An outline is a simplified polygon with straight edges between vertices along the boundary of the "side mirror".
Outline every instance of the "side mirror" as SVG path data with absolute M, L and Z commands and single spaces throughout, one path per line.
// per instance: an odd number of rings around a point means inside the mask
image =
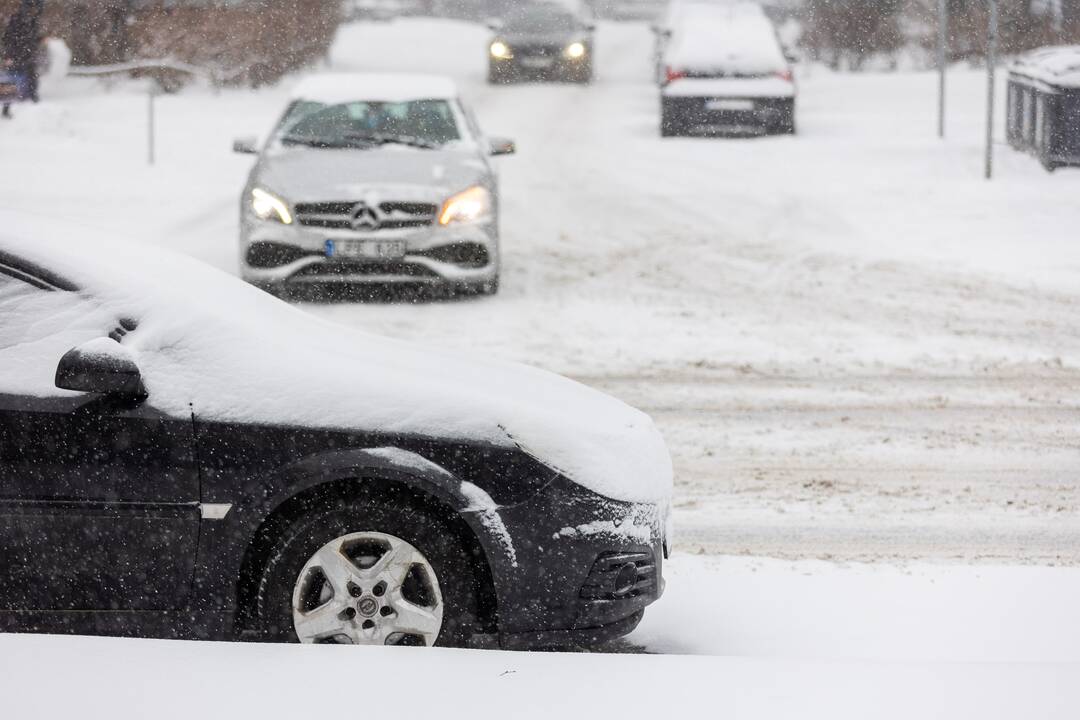
M 590 33 L 595 32 L 597 28 L 596 24 L 592 22 L 585 22 L 582 26 L 583 30 Z
M 139 369 L 130 350 L 110 338 L 103 337 L 90 341 L 70 350 L 61 358 L 56 372 L 55 383 L 58 388 L 82 392 L 131 398 L 143 398 L 147 396 Z
M 233 143 L 233 152 L 240 154 L 258 154 L 258 140 L 254 137 L 247 137 L 243 138 L 235 139 Z
M 496 18 L 488 18 L 485 22 L 488 29 L 494 32 L 496 32 L 502 29 L 504 25 L 503 20 Z
M 516 153 L 516 145 L 514 141 L 506 138 L 492 138 L 489 142 L 489 155 L 494 156 L 498 156 L 511 155 Z

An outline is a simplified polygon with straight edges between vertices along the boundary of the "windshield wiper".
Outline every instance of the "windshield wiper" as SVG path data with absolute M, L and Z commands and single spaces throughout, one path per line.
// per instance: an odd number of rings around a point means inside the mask
M 326 138 L 291 135 L 286 135 L 281 137 L 281 142 L 290 145 L 302 145 L 319 148 L 338 148 L 347 147 L 351 144 L 339 138 Z
M 397 144 L 426 149 L 434 149 L 439 147 L 438 143 L 425 139 L 413 136 L 389 134 L 385 133 L 349 133 L 343 136 L 347 140 L 368 143 L 377 145 L 390 144 Z

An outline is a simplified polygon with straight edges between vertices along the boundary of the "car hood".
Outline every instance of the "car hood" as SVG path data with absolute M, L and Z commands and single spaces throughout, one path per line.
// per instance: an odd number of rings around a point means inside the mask
M 631 502 L 666 503 L 672 487 L 672 465 L 663 440 L 649 417 L 616 399 L 552 373 L 519 364 L 490 360 L 377 336 L 322 321 L 201 262 L 173 253 L 114 241 L 56 224 L 42 232 L 42 222 L 18 223 L 4 218 L 0 249 L 51 270 L 75 283 L 100 309 L 97 316 L 134 319 L 139 326 L 122 339 L 140 367 L 152 407 L 170 415 L 216 421 L 415 435 L 519 448 L 578 484 L 609 498 Z M 54 368 L 58 358 L 42 358 L 40 362 Z
M 545 46 L 565 46 L 577 41 L 586 41 L 587 37 L 583 32 L 576 30 L 565 30 L 545 32 L 515 31 L 509 28 L 499 38 L 512 49 L 516 46 L 540 45 Z
M 475 148 L 463 146 L 431 150 L 389 145 L 370 149 L 322 149 L 295 147 L 272 150 L 262 157 L 252 173 L 251 184 L 264 187 L 292 203 L 305 202 L 363 200 L 374 193 L 386 199 L 428 201 L 440 203 L 453 193 L 486 180 L 489 172 L 486 164 L 478 155 Z

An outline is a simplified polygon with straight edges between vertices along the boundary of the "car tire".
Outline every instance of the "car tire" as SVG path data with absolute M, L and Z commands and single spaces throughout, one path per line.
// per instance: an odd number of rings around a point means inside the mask
M 382 535 L 398 540 L 417 550 L 425 564 L 418 565 L 426 576 L 429 567 L 434 576 L 435 595 L 440 595 L 441 623 L 434 645 L 464 648 L 481 628 L 477 620 L 479 589 L 466 546 L 443 519 L 426 507 L 417 506 L 404 492 L 377 492 L 368 488 L 355 497 L 307 512 L 291 524 L 277 539 L 265 564 L 255 597 L 253 624 L 258 638 L 264 641 L 300 642 L 295 623 L 294 599 L 301 595 L 304 571 L 310 572 L 310 565 L 321 552 L 338 540 L 356 536 Z M 357 577 L 356 585 L 349 585 L 352 592 L 358 587 L 365 593 L 359 597 L 341 597 L 342 602 L 357 602 L 345 608 L 355 617 L 343 617 L 342 622 L 352 622 L 355 629 L 369 621 L 351 607 L 378 592 L 377 585 L 364 588 L 368 580 Z M 384 588 L 380 597 L 386 603 L 372 619 L 376 623 L 383 621 L 382 610 L 390 604 L 394 593 L 401 595 L 397 588 Z M 391 623 L 398 616 L 392 615 L 386 622 Z M 337 600 L 337 589 L 331 592 Z

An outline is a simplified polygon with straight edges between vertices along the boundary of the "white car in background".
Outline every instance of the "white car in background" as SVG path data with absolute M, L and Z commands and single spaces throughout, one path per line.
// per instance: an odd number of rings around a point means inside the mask
M 513 141 L 486 138 L 450 78 L 423 75 L 330 73 L 308 77 L 297 88 L 269 140 L 260 147 L 255 139 L 238 140 L 235 151 L 259 155 L 241 197 L 240 273 L 245 280 L 275 293 L 300 288 L 319 291 L 330 285 L 347 286 L 401 284 L 442 287 L 485 294 L 496 293 L 499 282 L 499 203 L 497 173 L 490 156 L 513 154 Z
M 694 132 L 761 132 L 794 134 L 796 130 L 796 89 L 792 69 L 772 22 L 757 3 L 714 4 L 703 2 L 686 2 L 673 6 L 663 24 L 656 26 L 661 86 L 661 136 L 685 135 Z

